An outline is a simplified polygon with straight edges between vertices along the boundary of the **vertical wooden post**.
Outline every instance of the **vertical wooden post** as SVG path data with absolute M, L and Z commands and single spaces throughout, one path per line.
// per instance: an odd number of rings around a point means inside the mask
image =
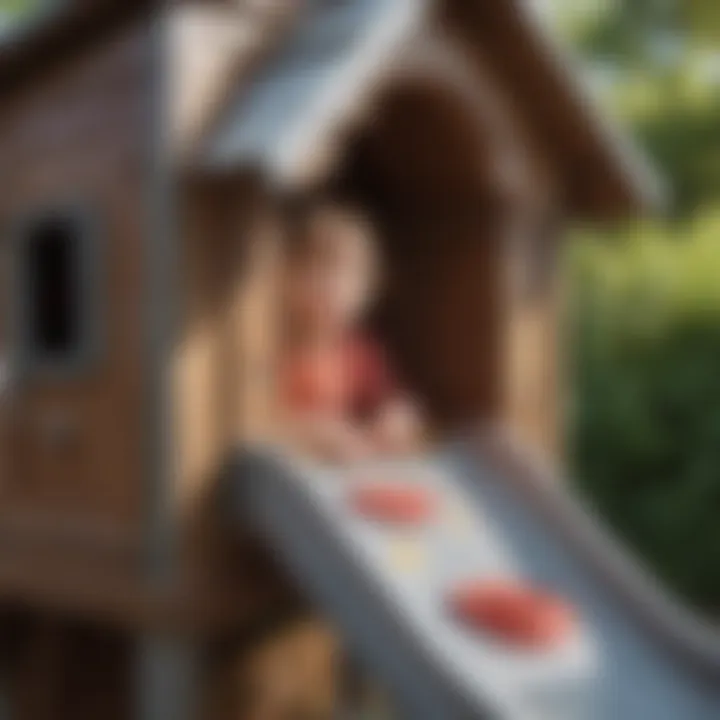
M 250 442 L 267 440 L 269 432 L 273 429 L 275 360 L 276 354 L 278 283 L 281 248 L 280 228 L 274 211 L 267 199 L 256 194 L 254 206 L 241 223 L 236 223 L 237 231 L 245 233 L 245 245 L 243 255 L 245 266 L 245 281 L 238 284 L 236 294 L 229 309 L 228 320 L 230 324 L 228 335 L 235 338 L 239 352 L 236 357 L 243 359 L 237 369 L 239 375 L 239 393 L 235 396 L 234 441 Z
M 532 214 L 525 217 L 521 207 L 508 221 L 501 238 L 501 285 L 499 289 L 502 300 L 502 376 L 501 389 L 502 397 L 501 420 L 522 441 L 530 445 L 550 462 L 559 462 L 561 453 L 560 424 L 559 332 L 559 283 L 557 263 L 557 237 L 544 233 Z
M 169 134 L 169 104 L 170 18 L 164 1 L 151 19 L 148 30 L 152 53 L 148 74 L 149 156 L 147 200 L 147 220 L 145 270 L 145 367 L 146 473 L 146 568 L 149 581 L 157 585 L 167 585 L 176 581 L 179 571 L 179 528 L 175 501 L 176 483 L 174 415 L 171 361 L 176 333 L 178 302 L 176 286 L 179 254 L 176 221 L 176 189 Z

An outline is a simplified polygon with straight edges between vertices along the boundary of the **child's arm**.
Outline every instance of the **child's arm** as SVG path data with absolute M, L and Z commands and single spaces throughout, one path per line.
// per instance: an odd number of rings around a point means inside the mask
M 369 424 L 366 426 L 369 440 L 375 453 L 388 454 L 403 454 L 418 449 L 422 443 L 424 423 L 419 405 L 408 393 L 404 392 L 393 371 L 382 349 L 373 344 L 367 344 L 364 349 L 362 369 L 362 382 L 368 406 L 371 410 Z

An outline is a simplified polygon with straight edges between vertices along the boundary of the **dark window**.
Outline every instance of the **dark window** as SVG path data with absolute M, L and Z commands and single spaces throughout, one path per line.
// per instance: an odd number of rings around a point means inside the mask
M 74 209 L 43 214 L 21 224 L 16 247 L 16 255 L 19 295 L 15 304 L 19 359 L 31 370 L 73 370 L 89 361 L 89 356 L 97 351 L 99 325 L 97 233 L 89 231 L 94 226 L 87 213 Z
M 70 220 L 58 219 L 39 222 L 32 230 L 25 244 L 28 297 L 28 339 L 31 353 L 34 357 L 62 358 L 77 353 L 82 340 L 81 295 L 81 264 L 80 245 L 77 226 Z

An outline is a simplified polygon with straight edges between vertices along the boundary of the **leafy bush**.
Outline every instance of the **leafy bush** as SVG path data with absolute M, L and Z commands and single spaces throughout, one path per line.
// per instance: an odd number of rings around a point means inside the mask
M 569 269 L 574 288 L 572 349 L 575 373 L 575 402 L 569 425 L 577 481 L 626 540 L 641 552 L 668 582 L 697 605 L 712 612 L 720 611 L 720 214 L 705 212 L 685 227 L 666 228 L 636 227 L 618 240 L 578 239 L 570 248 Z

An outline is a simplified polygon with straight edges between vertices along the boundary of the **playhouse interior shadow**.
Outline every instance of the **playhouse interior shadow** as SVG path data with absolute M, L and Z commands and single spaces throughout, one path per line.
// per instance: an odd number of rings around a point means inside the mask
M 419 395 L 436 426 L 445 428 L 493 417 L 499 401 L 498 350 L 500 324 L 498 295 L 499 245 L 495 242 L 497 225 L 509 206 L 509 198 L 502 195 L 496 177 L 499 167 L 492 139 L 459 99 L 446 90 L 420 81 L 393 88 L 379 105 L 382 109 L 351 141 L 335 180 L 341 191 L 367 211 L 376 226 L 385 266 L 383 293 L 375 313 L 376 330 L 387 345 L 404 381 Z

